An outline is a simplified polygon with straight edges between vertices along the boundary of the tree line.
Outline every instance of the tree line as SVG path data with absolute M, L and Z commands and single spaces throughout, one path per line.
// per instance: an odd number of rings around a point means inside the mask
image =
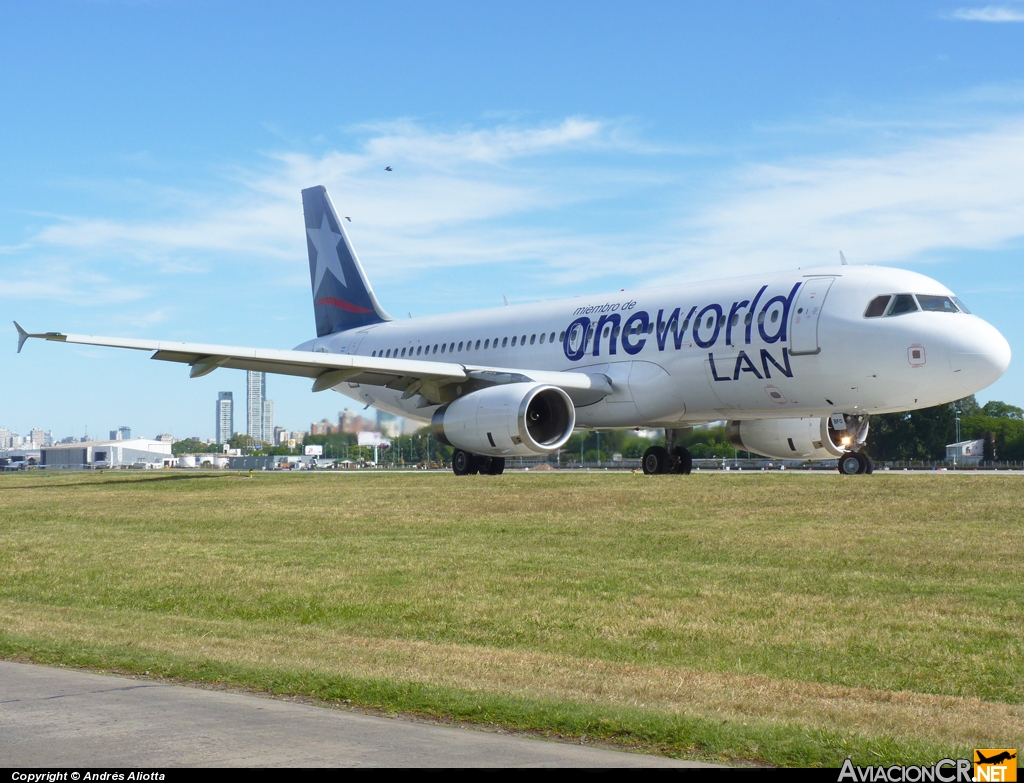
M 1024 409 L 999 401 L 991 401 L 981 406 L 972 395 L 948 404 L 907 412 L 871 416 L 867 448 L 873 459 L 884 461 L 940 461 L 945 459 L 946 445 L 956 442 L 956 418 L 960 418 L 960 441 L 984 439 L 984 460 L 1024 461 Z

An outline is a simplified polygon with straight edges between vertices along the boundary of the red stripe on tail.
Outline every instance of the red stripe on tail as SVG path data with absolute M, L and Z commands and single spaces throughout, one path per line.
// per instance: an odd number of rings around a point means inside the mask
M 316 301 L 316 305 L 326 304 L 337 307 L 351 313 L 362 314 L 368 314 L 374 312 L 373 310 L 364 308 L 333 297 L 325 297 Z

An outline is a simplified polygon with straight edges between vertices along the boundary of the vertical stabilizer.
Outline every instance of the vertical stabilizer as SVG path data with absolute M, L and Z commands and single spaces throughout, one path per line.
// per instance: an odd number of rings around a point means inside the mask
M 302 191 L 302 195 L 315 317 L 318 337 L 391 319 L 378 303 L 344 228 L 324 187 L 316 186 Z

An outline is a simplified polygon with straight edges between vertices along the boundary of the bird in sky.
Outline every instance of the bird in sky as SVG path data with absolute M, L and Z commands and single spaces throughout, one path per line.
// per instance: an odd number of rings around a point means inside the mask
M 386 165 L 385 170 L 390 172 L 391 171 L 393 170 L 391 166 L 387 166 Z
M 350 222 L 351 222 L 351 217 L 347 216 L 345 216 L 345 219 Z

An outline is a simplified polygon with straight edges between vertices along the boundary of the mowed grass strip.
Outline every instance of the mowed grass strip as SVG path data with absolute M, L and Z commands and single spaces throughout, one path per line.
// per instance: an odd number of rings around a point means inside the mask
M 577 729 L 611 719 L 614 729 L 589 731 L 664 750 L 793 763 L 839 763 L 849 751 L 866 762 L 974 747 L 1022 745 L 1024 681 L 1020 637 L 1024 592 L 1020 560 L 1024 482 L 1003 476 L 748 476 L 512 475 L 461 479 L 439 474 L 264 476 L 19 475 L 0 478 L 0 612 L 4 651 L 60 661 L 76 649 L 96 665 L 149 665 L 152 656 L 180 667 L 215 666 L 250 687 L 268 688 L 274 679 L 414 684 L 435 694 L 436 707 L 366 699 L 367 688 L 346 686 L 361 704 L 472 718 L 439 697 L 507 700 L 505 720 L 490 711 L 488 720 L 535 729 L 516 718 L 524 703 L 584 711 Z M 670 732 L 638 739 L 628 728 L 638 715 Z

